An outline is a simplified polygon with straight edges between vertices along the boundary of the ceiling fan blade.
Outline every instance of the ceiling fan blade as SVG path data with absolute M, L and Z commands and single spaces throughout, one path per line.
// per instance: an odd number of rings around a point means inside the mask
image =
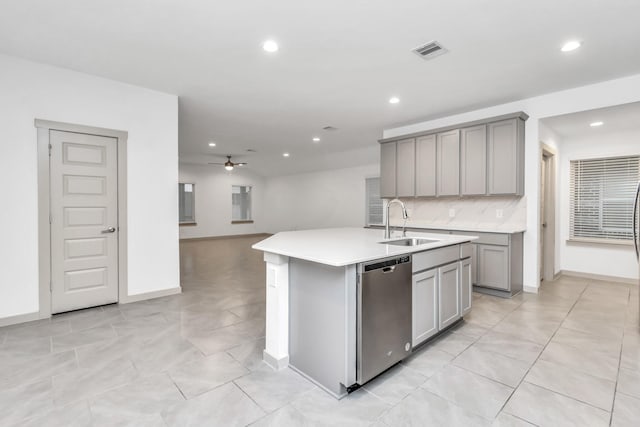
M 224 165 L 224 163 L 213 163 L 209 162 L 208 164 L 213 165 Z
M 249 164 L 245 162 L 241 162 L 239 163 L 234 163 L 234 165 L 241 166 L 243 166 Z

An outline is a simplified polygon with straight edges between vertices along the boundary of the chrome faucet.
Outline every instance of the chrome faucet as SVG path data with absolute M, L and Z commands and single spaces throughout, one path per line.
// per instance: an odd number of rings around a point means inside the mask
M 406 236 L 406 232 L 405 227 L 408 216 L 407 211 L 403 202 L 398 199 L 393 199 L 387 203 L 386 212 L 385 234 L 384 238 L 389 240 L 390 236 L 390 228 L 389 209 L 392 204 L 396 203 L 400 205 L 402 210 L 402 216 L 405 221 L 402 232 L 403 237 Z

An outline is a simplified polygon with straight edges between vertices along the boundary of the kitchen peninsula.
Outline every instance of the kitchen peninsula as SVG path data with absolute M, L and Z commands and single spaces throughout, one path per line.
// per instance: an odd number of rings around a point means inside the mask
M 336 397 L 340 398 L 407 356 L 417 346 L 455 324 L 471 309 L 471 242 L 476 237 L 450 234 L 409 232 L 405 238 L 384 239 L 382 230 L 358 228 L 327 229 L 281 232 L 254 245 L 254 249 L 263 251 L 266 264 L 266 341 L 263 360 L 276 369 L 290 366 L 315 382 Z

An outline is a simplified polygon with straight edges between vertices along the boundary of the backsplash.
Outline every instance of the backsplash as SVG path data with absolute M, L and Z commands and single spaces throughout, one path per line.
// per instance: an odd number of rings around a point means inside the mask
M 457 227 L 468 228 L 494 228 L 498 230 L 502 228 L 526 228 L 526 197 L 517 198 L 511 197 L 480 197 L 476 198 L 452 199 L 402 199 L 409 213 L 409 218 L 407 222 L 407 227 L 427 228 L 432 227 L 445 227 L 453 229 Z M 390 213 L 391 223 L 395 225 L 403 223 L 400 210 L 397 206 L 392 206 Z M 501 218 L 498 218 L 499 210 L 501 210 Z M 455 214 L 452 218 L 449 213 Z

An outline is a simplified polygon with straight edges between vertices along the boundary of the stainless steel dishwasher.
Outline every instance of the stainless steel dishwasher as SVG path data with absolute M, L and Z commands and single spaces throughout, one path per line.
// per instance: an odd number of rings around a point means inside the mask
M 411 317 L 412 291 L 412 269 L 411 256 L 402 256 L 394 258 L 358 264 L 357 305 L 357 343 L 356 380 L 358 384 L 362 385 L 409 355 L 411 351 L 412 325 Z

